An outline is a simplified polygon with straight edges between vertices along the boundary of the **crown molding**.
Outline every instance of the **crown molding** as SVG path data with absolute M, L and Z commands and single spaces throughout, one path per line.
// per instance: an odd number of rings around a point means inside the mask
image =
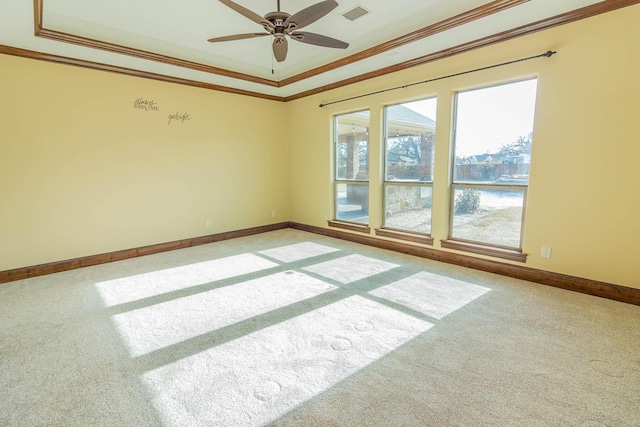
M 164 75 L 117 66 L 3 45 L 0 45 L 0 54 L 4 54 L 116 73 L 230 93 L 283 102 L 287 102 L 407 69 L 519 37 L 577 21 L 640 3 L 640 0 L 606 0 L 601 2 L 476 40 L 462 44 L 400 63 L 285 97 L 270 95 L 224 86 Z M 35 36 L 136 57 L 266 85 L 270 87 L 283 87 L 367 58 L 403 45 L 490 15 L 531 0 L 498 0 L 406 35 L 342 59 L 280 81 L 274 81 L 215 67 L 104 42 L 43 28 L 43 12 L 44 0 L 34 0 L 34 30 Z
M 353 63 L 397 48 L 402 46 L 437 34 L 457 27 L 525 3 L 531 0 L 504 0 L 500 1 L 495 1 L 447 19 L 368 49 L 322 66 L 283 80 L 278 83 L 280 87 L 300 81 L 316 75 L 336 69 Z
M 129 56 L 142 59 L 232 78 L 273 87 L 281 87 L 313 77 L 318 75 L 396 48 L 433 35 L 477 20 L 530 1 L 531 0 L 496 0 L 434 24 L 342 59 L 305 72 L 280 81 L 276 81 L 195 62 L 185 60 L 116 44 L 50 29 L 44 28 L 44 0 L 34 0 L 34 28 L 36 37 L 57 41 Z
M 213 84 L 138 70 L 68 57 L 29 50 L 4 45 L 0 45 L 0 54 L 8 55 L 66 65 L 76 66 L 96 70 L 116 73 L 131 76 L 145 78 L 165 82 L 178 84 L 212 90 L 248 96 L 282 102 L 286 101 L 284 97 L 275 96 Z
M 371 79 L 411 68 L 495 44 L 567 24 L 640 3 L 640 0 L 608 0 L 596 4 L 541 20 L 479 39 L 462 44 L 400 63 L 329 84 L 324 86 L 299 93 L 291 96 L 285 97 L 285 101 L 290 101 Z

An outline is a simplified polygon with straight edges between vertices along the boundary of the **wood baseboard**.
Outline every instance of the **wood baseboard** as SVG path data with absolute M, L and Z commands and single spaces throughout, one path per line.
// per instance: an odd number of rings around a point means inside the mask
M 288 222 L 280 223 L 203 236 L 124 250 L 61 261 L 4 271 L 0 271 L 0 284 L 45 275 L 106 263 L 128 259 L 152 254 L 169 251 L 221 241 L 287 228 Z
M 633 288 L 557 273 L 454 253 L 408 243 L 381 239 L 359 233 L 353 233 L 292 222 L 283 222 L 274 224 L 192 238 L 78 258 L 4 271 L 0 271 L 0 284 L 35 277 L 96 265 L 221 241 L 287 228 L 291 228 L 316 234 L 433 260 L 497 274 L 600 297 L 640 306 L 640 289 Z
M 300 230 L 393 251 L 488 272 L 582 293 L 640 306 L 640 289 L 631 288 L 623 286 L 557 273 L 516 265 L 443 251 L 426 247 L 376 238 L 369 236 L 291 222 L 288 227 Z

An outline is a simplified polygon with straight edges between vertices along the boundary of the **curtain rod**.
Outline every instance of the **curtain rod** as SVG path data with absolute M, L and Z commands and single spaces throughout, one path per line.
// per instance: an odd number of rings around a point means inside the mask
M 558 52 L 549 50 L 547 52 L 537 55 L 501 63 L 466 71 L 430 79 L 405 85 L 390 88 L 364 94 L 352 97 L 321 104 L 319 104 L 320 109 L 325 106 L 343 102 L 368 96 L 399 89 L 404 89 L 408 87 L 444 79 L 458 76 L 494 68 L 539 58 L 545 57 L 549 58 Z

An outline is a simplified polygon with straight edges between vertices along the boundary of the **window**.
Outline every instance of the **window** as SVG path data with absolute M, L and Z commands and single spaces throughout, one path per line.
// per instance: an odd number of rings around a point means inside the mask
M 347 114 L 335 116 L 334 121 L 334 147 L 335 163 L 334 167 L 335 173 L 334 185 L 335 215 L 336 220 L 368 225 L 369 219 L 369 132 L 370 112 L 366 110 Z
M 433 173 L 433 162 L 435 135 L 435 123 L 437 99 L 432 98 L 413 102 L 389 106 L 384 109 L 385 139 L 385 166 L 383 227 L 390 230 L 420 234 L 431 235 L 431 216 Z
M 475 244 L 515 251 L 522 251 L 522 233 L 528 185 L 537 80 L 524 81 L 457 93 L 456 99 L 456 113 L 454 135 L 454 153 L 451 200 L 450 239 Z

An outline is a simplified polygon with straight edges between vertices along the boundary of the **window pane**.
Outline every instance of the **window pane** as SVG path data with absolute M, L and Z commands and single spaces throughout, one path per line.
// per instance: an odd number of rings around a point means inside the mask
M 452 237 L 477 242 L 486 243 L 520 249 L 520 240 L 524 199 L 524 191 L 514 190 L 481 190 L 470 188 L 456 188 L 454 192 L 454 200 Z
M 336 219 L 361 223 L 368 224 L 368 216 L 369 192 L 368 184 L 356 184 L 336 183 Z
M 336 179 L 343 180 L 368 180 L 369 158 L 368 154 L 369 142 L 369 110 L 336 116 L 335 120 L 335 133 Z
M 400 180 L 423 181 L 431 182 L 433 178 L 433 159 L 436 123 L 435 123 L 437 99 L 433 98 L 424 100 L 385 107 L 386 153 L 386 180 Z
M 395 229 L 429 234 L 431 231 L 432 186 L 407 186 L 387 184 L 385 187 L 385 205 L 384 226 Z
M 526 81 L 457 93 L 456 116 L 454 182 L 479 182 L 495 184 L 520 184 L 524 185 L 528 183 L 537 80 Z

